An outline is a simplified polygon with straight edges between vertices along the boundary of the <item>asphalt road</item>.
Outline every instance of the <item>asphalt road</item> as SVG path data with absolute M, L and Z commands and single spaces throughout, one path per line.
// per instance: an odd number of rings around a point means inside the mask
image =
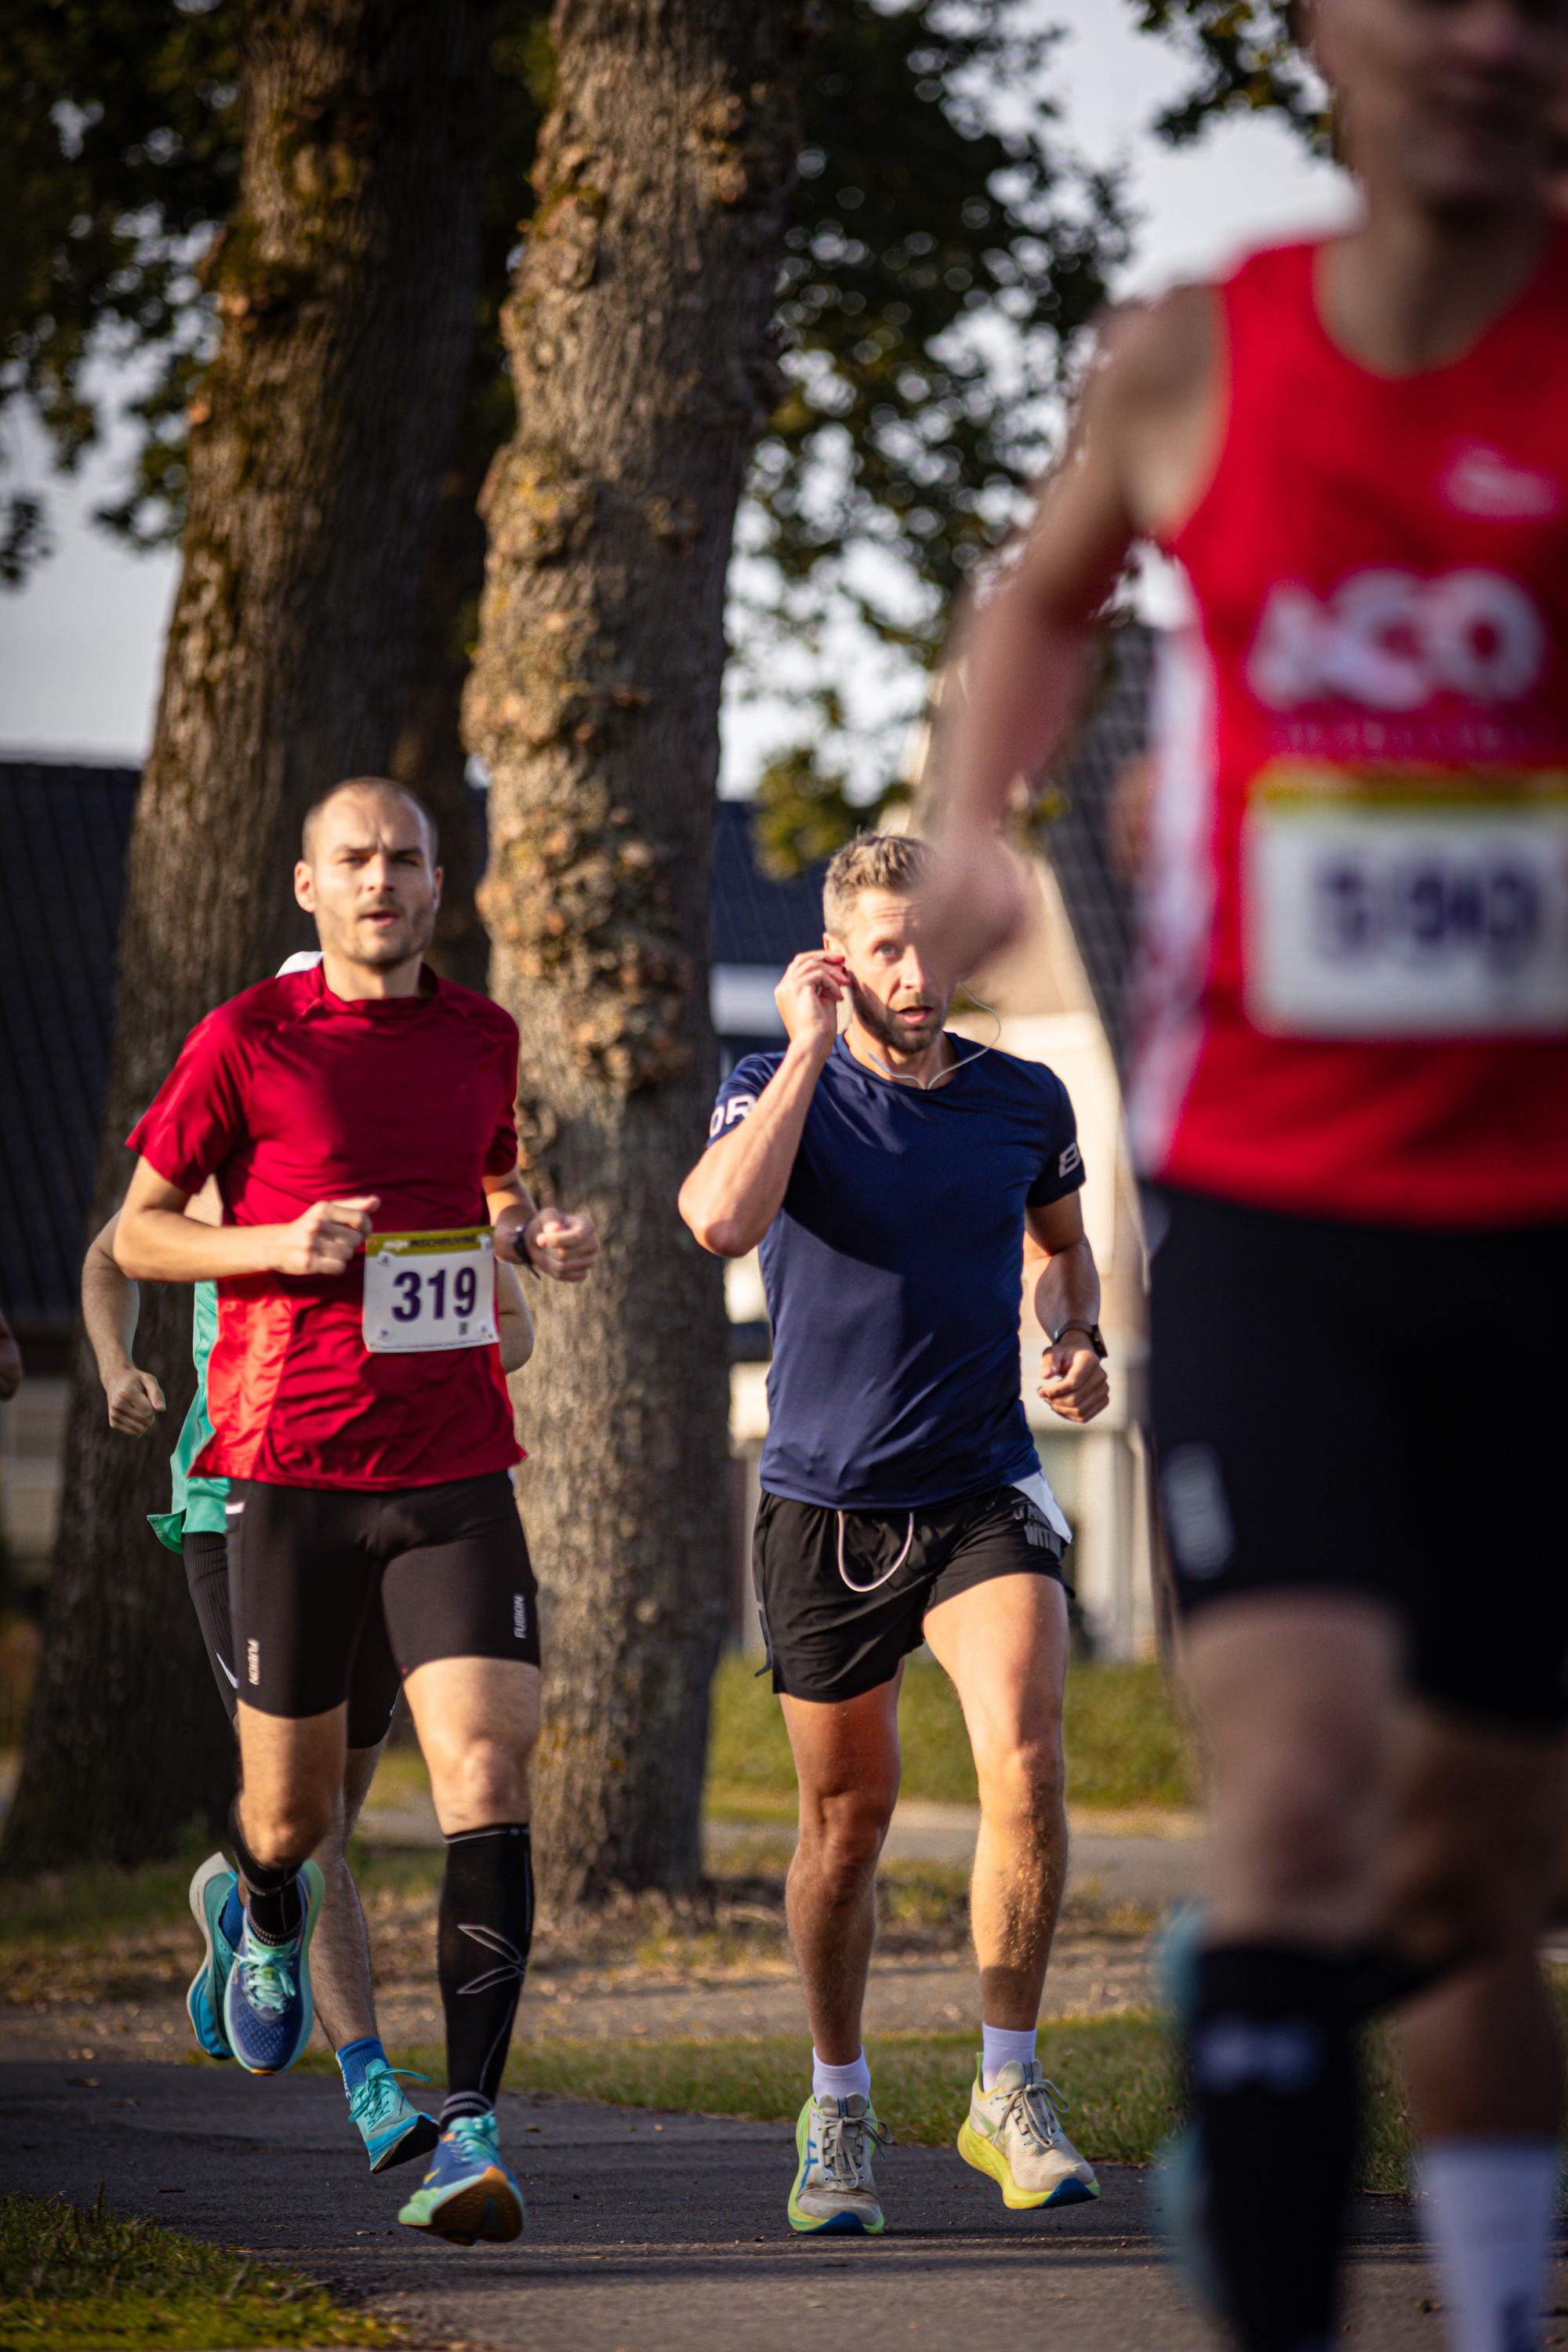
M 879 2241 L 795 2241 L 784 2220 L 794 2145 L 787 2128 L 505 2097 L 502 2137 L 526 2183 L 530 2231 L 513 2248 L 448 2249 L 404 2232 L 395 2220 L 409 2175 L 367 2175 L 336 2084 L 320 2077 L 263 2081 L 202 2065 L 15 2063 L 0 2067 L 0 2188 L 90 2200 L 102 2181 L 108 2200 L 203 2236 L 282 2259 L 401 2319 L 420 2345 L 476 2345 L 543 2352 L 678 2352 L 721 2340 L 728 2352 L 777 2352 L 835 2330 L 889 2348 L 1049 2338 L 1080 2352 L 1197 2352 L 1214 2340 L 1182 2296 L 1150 2233 L 1143 2177 L 1133 2168 L 1105 2167 L 1100 2202 L 1052 2216 L 1007 2214 L 992 2187 L 948 2149 L 891 2148 L 879 2166 L 889 2227 Z M 1373 2199 L 1358 2208 L 1347 2347 L 1371 2352 L 1442 2352 L 1441 2326 L 1404 2199 Z

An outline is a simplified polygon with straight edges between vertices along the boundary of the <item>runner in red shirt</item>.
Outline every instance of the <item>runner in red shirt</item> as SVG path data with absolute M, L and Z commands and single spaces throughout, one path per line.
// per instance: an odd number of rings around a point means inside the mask
M 1249 2352 L 1326 2346 L 1355 2126 L 1354 2036 L 1373 1998 L 1405 1989 L 1405 2049 L 1451 2336 L 1459 2352 L 1525 2352 L 1536 2343 L 1556 2172 L 1562 2061 L 1535 1953 L 1561 1828 L 1568 1597 L 1556 1537 L 1568 1281 L 1568 236 L 1548 208 L 1552 122 L 1568 80 L 1565 0 L 1320 0 L 1301 11 L 1366 207 L 1352 234 L 1265 253 L 1117 324 L 1016 566 L 968 625 L 964 701 L 944 748 L 952 834 L 927 934 L 961 968 L 1015 922 L 1016 887 L 991 835 L 1017 775 L 1038 773 L 1079 696 L 1097 620 L 1135 538 L 1154 538 L 1186 569 L 1196 612 L 1163 677 L 1142 907 L 1131 1120 L 1150 1196 L 1152 1410 L 1189 1681 L 1214 1758 L 1215 1892 L 1184 1997 L 1197 2126 L 1171 2195 L 1202 2240 L 1213 2291 Z
M 218 1328 L 207 1375 L 213 1435 L 195 1466 L 231 1481 L 227 1507 L 243 1786 L 230 1825 L 247 1897 L 245 1927 L 225 1996 L 225 2026 L 236 2056 L 254 2073 L 293 2064 L 311 2030 L 308 1958 L 320 1881 L 300 1869 L 326 1829 L 344 1763 L 345 1706 L 361 1631 L 381 1615 L 422 1745 L 447 1853 L 439 1915 L 438 1972 L 447 2023 L 448 2089 L 431 2170 L 400 2218 L 461 2242 L 518 2235 L 522 2199 L 496 2147 L 494 2102 L 527 1957 L 533 1912 L 526 1775 L 540 1710 L 537 1593 L 508 1474 L 520 1456 L 496 1343 L 494 1257 L 571 1281 L 585 1278 L 597 1245 L 588 1220 L 535 1209 L 516 1166 L 517 1031 L 505 1012 L 423 966 L 441 887 L 430 819 L 411 793 L 374 778 L 340 786 L 309 813 L 294 889 L 321 937 L 322 965 L 254 987 L 200 1023 L 131 1141 L 141 1154 L 114 1235 L 115 1261 L 132 1278 L 218 1282 Z M 226 1222 L 214 1230 L 183 1213 L 209 1175 L 217 1177 Z

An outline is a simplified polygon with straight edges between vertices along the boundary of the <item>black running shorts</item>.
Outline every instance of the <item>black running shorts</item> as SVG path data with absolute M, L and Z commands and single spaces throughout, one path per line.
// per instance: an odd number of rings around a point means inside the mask
M 190 1592 L 220 1697 L 232 1721 L 236 1712 L 239 1682 L 234 1669 L 229 1571 L 225 1537 L 207 1530 L 184 1533 L 182 1549 Z M 387 1643 L 384 1622 L 378 1611 L 368 1616 L 357 1648 L 348 1700 L 347 1745 L 351 1749 L 378 1747 L 386 1734 L 400 1686 L 400 1676 Z
M 927 1610 L 991 1579 L 1023 1573 L 1061 1578 L 1065 1545 L 1033 1501 L 1011 1485 L 952 1503 L 891 1513 L 837 1512 L 763 1493 L 753 1534 L 753 1580 L 775 1691 L 804 1700 L 836 1702 L 858 1696 L 893 1679 L 904 1656 L 920 1645 Z
M 325 1713 L 348 1699 L 356 1686 L 358 1655 L 364 1642 L 383 1643 L 402 1676 L 437 1659 L 479 1657 L 540 1664 L 537 1590 L 510 1480 L 503 1471 L 465 1480 L 390 1492 L 303 1488 L 231 1480 L 227 1524 L 238 1696 L 259 1712 L 297 1719 Z
M 1239 1593 L 1292 1588 L 1362 1593 L 1387 1604 L 1407 1629 L 1407 1679 L 1417 1693 L 1444 1708 L 1493 1725 L 1546 1729 L 1568 1721 L 1568 1570 L 1563 1557 L 1560 1465 L 1568 1420 L 1568 1227 L 1446 1233 L 1309 1221 L 1162 1187 L 1150 1194 L 1152 1403 L 1162 1500 L 1180 1607 L 1191 1614 Z

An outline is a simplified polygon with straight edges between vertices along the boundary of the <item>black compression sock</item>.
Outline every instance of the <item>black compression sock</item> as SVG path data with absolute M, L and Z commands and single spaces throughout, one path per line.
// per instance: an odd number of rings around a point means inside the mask
M 1327 2346 L 1333 2327 L 1339 2253 L 1356 2140 L 1358 1971 L 1356 1961 L 1297 1948 L 1233 1944 L 1200 1954 L 1190 2060 L 1206 2186 L 1205 2222 L 1230 2319 L 1245 2352 L 1308 2352 Z
M 437 1975 L 447 2023 L 448 2093 L 439 2116 L 443 2129 L 461 2115 L 485 2115 L 492 2106 L 504 2065 L 530 1948 L 534 1905 L 531 1839 L 526 1824 L 500 1824 L 455 1834 L 446 1839 L 447 1857 L 438 1913 Z
M 299 1931 L 304 1916 L 304 1895 L 299 1880 L 300 1864 L 265 1865 L 258 1863 L 246 1842 L 239 1822 L 239 1801 L 237 1796 L 230 1808 L 229 1836 L 247 1895 L 246 1911 L 255 1932 L 268 1943 L 282 1943 L 290 1940 Z

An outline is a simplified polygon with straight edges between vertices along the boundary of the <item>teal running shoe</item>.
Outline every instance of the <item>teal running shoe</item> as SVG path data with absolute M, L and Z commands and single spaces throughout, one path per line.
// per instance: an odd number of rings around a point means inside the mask
M 887 2145 L 892 2135 L 879 2123 L 869 2100 L 858 2094 L 844 2098 L 807 2098 L 797 2123 L 797 2170 L 786 2209 L 791 2227 L 798 2232 L 877 2234 L 885 2228 L 872 2172 L 872 2147 Z
M 273 1946 L 254 1939 L 248 1916 L 225 1990 L 223 2021 L 232 2055 L 246 2070 L 254 2074 L 281 2074 L 293 2065 L 307 2045 L 314 2020 L 309 1972 L 309 1949 L 324 1894 L 323 1877 L 314 1861 L 306 1861 L 298 1875 L 307 1907 L 300 1930 L 286 1945 Z
M 223 2023 L 225 1993 L 236 1954 L 221 1927 L 221 1916 L 237 1882 L 236 1874 L 221 1852 L 209 1856 L 197 1870 L 189 1887 L 189 1905 L 205 1943 L 205 1958 L 187 1990 L 186 2005 L 195 2040 L 205 2054 L 224 2062 L 234 2056 Z
M 401 2088 L 396 2076 L 409 2070 L 394 2069 L 384 2060 L 374 2060 L 350 2100 L 350 2114 L 364 2142 L 373 2173 L 379 2173 L 425 2155 L 436 2147 L 440 2134 L 433 2118 L 414 2106 Z
M 514 2240 L 522 2232 L 526 2211 L 521 2187 L 500 2156 L 497 2117 L 492 2111 L 481 2116 L 461 2116 L 439 2135 L 433 2161 L 417 2189 L 398 2213 L 402 2223 L 459 2244 L 471 2245 L 479 2240 L 503 2242 Z

